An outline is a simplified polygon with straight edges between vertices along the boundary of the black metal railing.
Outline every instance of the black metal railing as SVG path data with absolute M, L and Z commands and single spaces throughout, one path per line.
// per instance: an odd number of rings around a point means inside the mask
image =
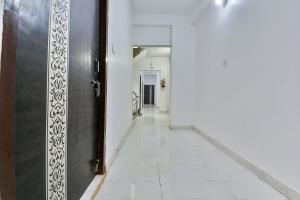
M 138 116 L 140 115 L 139 96 L 134 92 L 132 92 L 132 109 L 133 119 L 134 119 Z

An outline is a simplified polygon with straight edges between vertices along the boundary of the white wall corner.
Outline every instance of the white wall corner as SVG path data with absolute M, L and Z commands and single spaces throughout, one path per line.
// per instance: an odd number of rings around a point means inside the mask
M 196 25 L 201 16 L 203 11 L 207 4 L 207 0 L 199 0 L 194 7 L 193 11 L 192 9 L 191 18 L 191 23 L 192 25 Z

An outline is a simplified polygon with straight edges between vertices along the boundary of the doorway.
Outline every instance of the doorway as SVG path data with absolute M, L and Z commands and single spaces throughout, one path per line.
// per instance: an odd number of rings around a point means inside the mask
M 155 85 L 144 85 L 144 105 L 147 106 L 155 106 Z
M 133 61 L 133 85 L 132 90 L 140 96 L 140 100 L 141 104 L 140 108 L 142 109 L 150 106 L 154 107 L 158 111 L 164 113 L 168 113 L 170 109 L 171 75 L 171 47 L 163 46 L 165 47 L 153 47 L 137 46 L 133 48 L 134 56 Z
M 160 96 L 160 86 L 159 88 L 160 72 L 158 71 L 142 71 L 141 73 L 142 81 L 141 79 L 142 85 L 142 102 L 143 108 L 150 107 L 159 108 Z

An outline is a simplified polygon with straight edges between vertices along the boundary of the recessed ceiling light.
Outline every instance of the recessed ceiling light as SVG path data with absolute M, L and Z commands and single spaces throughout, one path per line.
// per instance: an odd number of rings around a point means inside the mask
M 227 6 L 228 0 L 215 0 L 215 4 L 219 6 L 224 6 L 225 8 L 226 4 Z

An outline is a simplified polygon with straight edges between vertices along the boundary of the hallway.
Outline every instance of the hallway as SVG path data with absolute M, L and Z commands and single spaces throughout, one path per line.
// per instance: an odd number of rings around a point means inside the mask
M 285 198 L 275 191 L 269 186 L 252 174 L 210 143 L 197 134 L 191 131 L 171 131 L 168 127 L 168 114 L 160 114 L 157 110 L 149 109 L 141 117 L 137 119 L 133 128 L 132 128 L 112 166 L 109 170 L 105 181 L 95 199 L 98 200 L 204 200 L 284 200 Z
M 300 0 L 121 0 L 0 0 L 0 200 L 206 200 L 300 200 L 300 122 L 300 59 L 299 55 L 300 49 Z

